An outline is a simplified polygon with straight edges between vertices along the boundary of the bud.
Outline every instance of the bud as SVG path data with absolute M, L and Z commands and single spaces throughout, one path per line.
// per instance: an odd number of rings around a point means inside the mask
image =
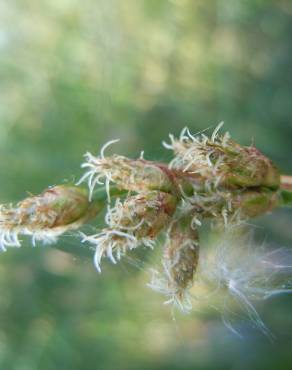
M 162 293 L 163 293 L 169 297 L 168 303 L 172 303 L 176 305 L 186 312 L 191 309 L 191 305 L 188 292 L 193 284 L 194 276 L 198 263 L 199 253 L 198 232 L 192 228 L 191 228 L 189 220 L 185 217 L 172 223 L 167 233 L 167 237 L 164 250 L 163 262 L 164 272 L 164 276 L 161 277 L 157 272 L 153 275 L 151 283 L 148 285 L 153 289 Z
M 2 206 L 0 213 L 0 231 L 1 239 L 0 246 L 2 250 L 6 250 L 6 246 L 20 246 L 20 242 L 18 238 L 18 234 L 28 235 L 32 235 L 32 241 L 35 246 L 35 240 L 40 240 L 46 243 L 54 242 L 58 236 L 69 230 L 75 229 L 79 227 L 90 218 L 95 216 L 98 210 L 97 205 L 89 203 L 87 190 L 69 185 L 60 185 L 49 188 L 39 195 L 26 198 L 15 206 Z
M 271 188 L 278 188 L 280 183 L 280 178 L 279 171 L 270 160 L 254 147 L 244 147 L 231 140 L 228 133 L 223 136 L 219 135 L 218 132 L 222 125 L 221 123 L 215 130 L 210 139 L 203 134 L 195 136 L 191 135 L 187 129 L 183 130 L 179 140 L 177 140 L 171 135 L 171 144 L 163 144 L 168 148 L 173 150 L 176 156 L 170 164 L 170 167 L 176 170 L 181 170 L 188 175 L 191 174 L 195 177 L 200 177 L 208 188 L 210 185 L 230 188 L 245 187 L 257 187 L 261 186 Z
M 113 255 L 114 251 L 118 260 L 125 254 L 127 250 L 131 250 L 143 244 L 152 248 L 155 244 L 154 240 L 162 229 L 169 224 L 171 217 L 175 211 L 177 199 L 170 194 L 157 191 L 151 191 L 128 197 L 122 204 L 119 198 L 113 208 L 109 207 L 105 218 L 108 228 L 103 229 L 100 233 L 90 236 L 83 235 L 83 242 L 87 241 L 93 244 L 96 249 L 94 261 L 98 271 L 100 271 L 100 262 L 102 257 L 106 255 L 110 258 L 113 263 L 117 262 Z

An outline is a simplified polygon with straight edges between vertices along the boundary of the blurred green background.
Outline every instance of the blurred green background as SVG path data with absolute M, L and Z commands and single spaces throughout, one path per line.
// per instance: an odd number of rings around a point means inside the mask
M 254 140 L 257 147 L 273 159 L 283 172 L 292 173 L 291 141 L 292 125 L 292 2 L 287 0 L 10 0 L 0 0 L 0 194 L 2 203 L 20 200 L 27 192 L 38 193 L 47 186 L 80 178 L 82 155 L 87 151 L 97 153 L 103 143 L 109 139 L 122 138 L 115 148 L 118 153 L 136 157 L 143 148 L 147 159 L 169 160 L 169 153 L 161 148 L 161 142 L 171 132 L 177 135 L 186 124 L 195 132 L 225 120 L 225 127 L 236 140 L 248 145 Z M 255 331 L 247 329 L 242 340 L 231 334 L 222 324 L 219 314 L 207 309 L 187 316 L 177 313 L 174 321 L 169 307 L 162 304 L 163 298 L 146 288 L 149 252 L 141 251 L 133 255 L 138 267 L 125 260 L 116 267 L 104 260 L 102 275 L 97 274 L 85 248 L 77 239 L 67 236 L 59 241 L 58 248 L 72 248 L 73 254 L 65 253 L 54 247 L 32 247 L 28 244 L 20 250 L 11 249 L 0 257 L 0 370 L 7 370 L 100 370 L 245 369 L 292 369 L 292 295 L 268 301 L 259 311 L 276 338 L 273 343 Z M 278 210 L 254 222 L 259 226 L 257 232 L 273 245 L 292 246 L 291 211 Z

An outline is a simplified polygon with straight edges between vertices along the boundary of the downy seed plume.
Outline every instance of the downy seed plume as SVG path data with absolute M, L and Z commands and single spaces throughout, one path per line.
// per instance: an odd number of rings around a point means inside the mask
M 222 313 L 223 323 L 236 334 L 242 336 L 236 325 L 239 320 L 246 321 L 272 339 L 272 334 L 260 317 L 256 307 L 260 301 L 265 302 L 280 294 L 292 293 L 292 252 L 286 248 L 271 249 L 265 244 L 257 245 L 254 240 L 253 232 L 247 231 L 245 226 L 226 230 L 214 237 L 207 248 L 202 250 L 198 267 L 198 271 L 192 291 L 192 301 L 195 308 L 206 305 Z

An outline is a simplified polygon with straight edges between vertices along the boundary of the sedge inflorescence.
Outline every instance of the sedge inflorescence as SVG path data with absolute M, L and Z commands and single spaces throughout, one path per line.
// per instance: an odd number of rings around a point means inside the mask
M 172 303 L 187 313 L 192 307 L 191 291 L 196 280 L 196 271 L 200 262 L 198 229 L 205 219 L 211 219 L 213 224 L 223 230 L 232 229 L 237 225 L 242 225 L 245 220 L 267 212 L 279 204 L 280 196 L 278 191 L 280 183 L 279 172 L 272 162 L 254 147 L 244 147 L 233 141 L 228 133 L 219 135 L 221 123 L 209 137 L 203 133 L 193 136 L 187 128 L 183 130 L 178 139 L 170 134 L 170 143 L 162 143 L 166 148 L 173 150 L 174 156 L 169 165 L 148 161 L 141 158 L 133 160 L 117 155 L 105 156 L 104 147 L 98 157 L 86 153 L 87 162 L 82 166 L 89 169 L 80 181 L 87 180 L 92 194 L 96 182 L 107 184 L 109 202 L 111 185 L 127 191 L 123 199 L 118 198 L 112 208 L 109 204 L 105 219 L 107 227 L 97 234 L 87 236 L 83 235 L 83 241 L 91 243 L 95 249 L 95 263 L 99 272 L 102 257 L 107 256 L 115 263 L 124 254 L 142 244 L 153 248 L 158 235 L 163 231 L 165 238 L 163 249 L 161 268 L 153 268 L 149 287 L 165 295 L 168 303 Z
M 119 140 L 113 140 L 105 144 L 97 156 L 90 153 L 85 153 L 84 174 L 76 185 L 60 185 L 48 189 L 40 195 L 29 197 L 15 206 L 3 206 L 0 211 L 0 246 L 3 251 L 10 246 L 20 246 L 19 235 L 32 235 L 33 245 L 38 240 L 45 242 L 56 241 L 58 236 L 69 230 L 77 230 L 105 206 L 105 226 L 90 235 L 78 231 L 83 243 L 88 243 L 94 250 L 94 265 L 100 273 L 102 258 L 107 257 L 115 264 L 127 253 L 142 245 L 152 249 L 163 240 L 163 250 L 161 254 L 161 267 L 151 268 L 151 279 L 148 286 L 166 296 L 166 303 L 172 303 L 186 313 L 191 310 L 200 280 L 222 288 L 246 309 L 248 316 L 265 332 L 265 327 L 251 302 L 255 299 L 265 299 L 280 292 L 290 292 L 289 283 L 280 287 L 274 285 L 280 274 L 289 272 L 289 267 L 278 269 L 270 258 L 265 266 L 266 252 L 250 252 L 239 241 L 243 238 L 228 238 L 228 243 L 218 243 L 221 247 L 213 250 L 210 258 L 200 251 L 199 228 L 206 219 L 211 219 L 211 225 L 225 235 L 234 234 L 234 230 L 241 229 L 247 219 L 269 212 L 281 203 L 281 185 L 279 171 L 271 161 L 253 146 L 247 147 L 236 143 L 228 133 L 220 135 L 220 123 L 209 138 L 204 132 L 194 135 L 185 127 L 178 138 L 169 134 L 170 142 L 163 142 L 164 148 L 172 150 L 173 158 L 169 164 L 145 160 L 142 154 L 137 160 L 118 155 L 106 156 L 105 150 Z M 88 191 L 79 186 L 87 182 Z M 265 287 L 262 282 L 268 282 Z

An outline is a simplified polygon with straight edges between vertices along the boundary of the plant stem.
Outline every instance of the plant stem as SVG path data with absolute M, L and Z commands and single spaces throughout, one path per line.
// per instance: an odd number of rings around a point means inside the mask
M 104 203 L 106 203 L 108 194 L 107 196 L 106 188 L 104 185 L 103 187 L 97 188 L 93 193 L 93 201 L 104 201 Z M 123 196 L 128 193 L 128 192 L 129 191 L 120 189 L 115 186 L 111 186 L 110 189 L 110 196 L 112 197 Z

